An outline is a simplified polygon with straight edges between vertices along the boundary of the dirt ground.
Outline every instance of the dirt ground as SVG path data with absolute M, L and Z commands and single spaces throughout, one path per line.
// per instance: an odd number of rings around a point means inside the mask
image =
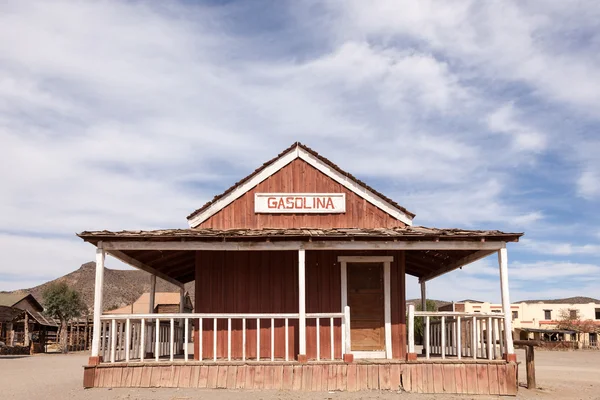
M 403 393 L 371 392 L 347 393 L 308 393 L 265 391 L 242 391 L 185 389 L 82 389 L 83 366 L 87 361 L 88 354 L 78 353 L 64 356 L 56 354 L 28 356 L 0 356 L 0 399 L 83 399 L 96 400 L 113 399 L 134 400 L 138 399 L 177 400 L 200 399 L 215 400 L 224 398 L 237 400 L 314 399 L 334 400 L 353 399 L 389 399 L 401 397 L 405 399 L 485 399 L 498 397 L 459 395 L 420 395 Z M 517 398 L 522 399 L 550 400 L 567 399 L 587 399 L 600 400 L 600 352 L 585 351 L 575 352 L 549 352 L 537 351 L 535 355 L 537 380 L 540 389 L 533 391 L 520 387 Z M 520 382 L 524 384 L 526 374 L 522 363 L 519 370 Z M 519 360 L 524 360 L 524 352 L 518 352 Z

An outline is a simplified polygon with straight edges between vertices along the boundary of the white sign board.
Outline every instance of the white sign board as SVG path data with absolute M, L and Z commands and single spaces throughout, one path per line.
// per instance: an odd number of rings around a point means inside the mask
M 336 213 L 344 213 L 346 210 L 346 202 L 345 193 L 255 193 L 255 213 L 321 213 L 325 214 Z

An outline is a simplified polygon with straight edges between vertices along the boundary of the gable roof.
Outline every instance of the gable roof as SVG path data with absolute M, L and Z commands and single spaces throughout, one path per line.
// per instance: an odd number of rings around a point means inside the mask
M 28 293 L 12 293 L 4 292 L 0 294 L 0 306 L 12 307 L 21 301 L 27 298 L 33 303 L 33 305 L 43 311 L 43 306 L 36 300 L 34 296 Z
M 190 227 L 195 228 L 232 202 L 294 160 L 300 158 L 324 174 L 395 218 L 410 226 L 415 215 L 394 201 L 374 189 L 350 174 L 344 171 L 332 162 L 301 143 L 296 142 L 276 157 L 266 162 L 252 173 L 212 199 L 187 217 Z

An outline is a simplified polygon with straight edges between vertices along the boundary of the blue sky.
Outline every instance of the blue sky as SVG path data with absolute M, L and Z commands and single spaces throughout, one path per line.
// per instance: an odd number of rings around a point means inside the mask
M 0 291 L 29 287 L 67 273 L 93 257 L 93 248 L 75 239 L 74 232 L 96 229 L 146 229 L 187 226 L 184 216 L 298 139 L 418 214 L 414 224 L 439 227 L 490 228 L 527 233 L 521 243 L 508 246 L 512 300 L 580 295 L 600 297 L 600 131 L 600 7 L 597 2 L 527 1 L 433 3 L 429 1 L 348 1 L 161 2 L 123 1 L 84 2 L 11 1 L 0 4 L 0 242 Z M 429 283 L 431 297 L 450 300 L 469 298 L 499 301 L 497 261 L 492 257 Z M 418 296 L 416 280 L 407 282 L 408 297 Z M 111 259 L 108 266 L 123 267 Z

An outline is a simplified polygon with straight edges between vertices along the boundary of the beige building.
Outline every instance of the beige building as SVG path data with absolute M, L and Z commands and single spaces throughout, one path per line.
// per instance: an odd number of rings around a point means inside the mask
M 181 297 L 180 293 L 174 292 L 156 292 L 155 295 L 154 308 L 153 313 L 165 314 L 166 313 L 179 313 Z M 117 314 L 148 314 L 150 307 L 149 303 L 150 297 L 150 293 L 143 293 L 134 303 L 112 310 L 106 311 L 103 313 L 112 315 Z M 193 311 L 193 305 L 189 295 L 186 293 L 184 297 L 184 312 L 189 313 Z
M 574 297 L 565 299 L 551 300 L 541 300 L 525 301 L 511 304 L 513 332 L 514 339 L 537 339 L 549 341 L 579 341 L 579 347 L 599 347 L 598 336 L 600 332 L 600 300 L 584 297 Z M 440 311 L 451 311 L 475 313 L 500 313 L 502 309 L 501 304 L 497 304 L 472 300 L 463 300 L 440 307 Z M 558 329 L 557 321 L 562 313 L 568 313 L 575 321 L 574 326 L 580 321 L 589 327 L 595 327 L 596 332 L 586 332 L 578 334 L 576 329 L 568 330 Z

